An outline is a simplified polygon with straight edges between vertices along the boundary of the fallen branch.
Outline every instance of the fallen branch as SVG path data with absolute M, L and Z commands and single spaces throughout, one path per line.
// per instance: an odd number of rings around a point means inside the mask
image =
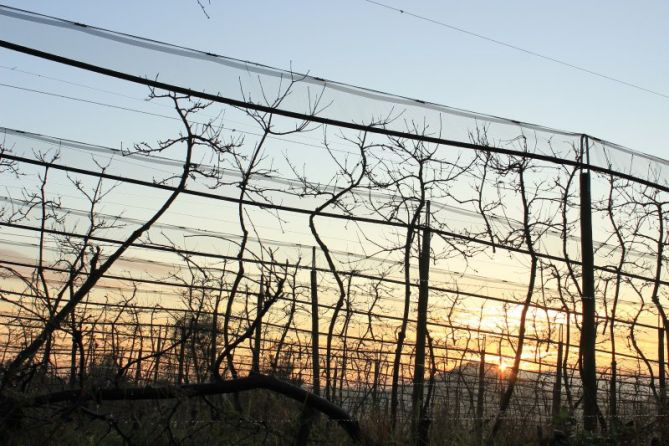
M 67 390 L 47 394 L 30 398 L 21 402 L 20 407 L 34 407 L 70 401 L 103 400 L 112 401 L 125 400 L 129 401 L 183 398 L 221 394 L 233 393 L 258 389 L 265 389 L 281 394 L 302 404 L 306 407 L 319 411 L 340 425 L 355 442 L 370 444 L 369 440 L 363 435 L 357 420 L 340 407 L 302 388 L 290 383 L 267 375 L 254 374 L 249 376 L 235 379 L 207 383 L 176 386 L 123 388 L 110 388 L 87 390 Z

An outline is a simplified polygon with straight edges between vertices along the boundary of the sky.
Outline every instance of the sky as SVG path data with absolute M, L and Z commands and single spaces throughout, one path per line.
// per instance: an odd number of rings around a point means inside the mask
M 664 132 L 669 116 L 669 99 L 598 77 L 361 0 L 343 0 L 335 2 L 297 0 L 236 2 L 215 0 L 203 0 L 206 15 L 195 0 L 90 2 L 86 1 L 3 0 L 6 5 L 219 54 L 311 74 L 321 77 L 454 107 L 588 134 L 667 159 L 667 144 Z M 522 1 L 427 1 L 383 0 L 387 5 L 514 45 L 665 94 L 669 96 L 669 54 L 666 50 L 669 32 L 664 22 L 669 13 L 669 4 L 661 1 L 578 1 L 550 2 Z M 73 128 L 48 111 L 53 108 L 42 98 L 0 86 L 0 125 L 93 142 L 116 142 L 91 140 L 100 132 Z M 2 50 L 0 64 L 102 87 L 110 82 Z M 31 88 L 44 84 L 27 75 L 1 69 L 0 82 Z M 50 92 L 64 93 L 68 88 L 61 84 L 47 85 Z

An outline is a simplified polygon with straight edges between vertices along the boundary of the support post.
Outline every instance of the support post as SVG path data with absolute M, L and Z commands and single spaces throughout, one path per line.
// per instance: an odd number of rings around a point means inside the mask
M 142 380 L 142 369 L 143 347 L 143 335 L 140 334 L 140 343 L 138 352 L 137 357 L 137 361 L 135 367 L 135 385 L 139 385 Z
M 484 414 L 485 392 L 485 371 L 486 361 L 485 338 L 484 336 L 483 347 L 480 353 L 480 360 L 478 374 L 478 390 L 477 397 L 476 420 L 476 424 L 477 444 L 481 445 L 483 441 L 484 431 Z
M 262 310 L 264 299 L 264 276 L 261 274 L 259 290 L 257 296 L 257 300 L 256 304 L 257 308 L 256 317 L 258 320 L 254 334 L 254 344 L 252 362 L 252 373 L 256 374 L 260 373 L 260 359 L 261 345 L 262 323 L 260 315 L 262 314 Z
M 318 303 L 318 289 L 317 282 L 316 259 L 316 248 L 312 246 L 312 264 L 310 277 L 311 293 L 311 317 L 312 357 L 312 371 L 313 393 L 318 396 L 320 396 L 320 375 L 319 352 L 319 326 Z
M 658 323 L 658 373 L 660 396 L 660 402 L 663 407 L 666 403 L 666 379 L 665 356 L 664 348 L 665 340 L 665 331 L 662 325 L 661 319 Z
M 610 426 L 611 434 L 616 435 L 617 414 L 617 363 L 614 359 L 611 363 L 611 378 L 609 392 L 609 404 Z
M 374 363 L 373 381 L 372 392 L 373 410 L 376 411 L 378 410 L 378 391 L 380 371 L 380 358 L 377 358 Z
M 180 326 L 180 338 L 178 358 L 178 368 L 177 381 L 177 385 L 181 385 L 183 383 L 184 375 L 184 362 L 186 334 L 186 330 L 185 326 Z M 184 322 L 185 324 L 185 317 Z
M 556 426 L 559 422 L 561 403 L 562 376 L 563 362 L 563 349 L 564 347 L 562 337 L 562 331 L 560 326 L 560 339 L 558 343 L 558 349 L 556 366 L 557 366 L 552 398 L 552 417 L 553 425 Z
M 427 421 L 423 405 L 424 395 L 425 348 L 427 329 L 427 313 L 429 293 L 429 278 L 430 244 L 431 233 L 430 228 L 430 202 L 427 200 L 425 221 L 422 238 L 422 244 L 419 259 L 419 289 L 415 355 L 414 377 L 412 399 L 412 430 L 417 445 L 423 445 L 428 444 L 427 430 Z
M 76 360 L 78 344 L 77 341 L 77 337 L 78 335 L 76 327 L 76 322 L 74 318 L 74 314 L 72 314 L 71 318 L 72 338 L 70 364 L 70 370 L 69 383 L 70 387 L 74 387 L 76 380 Z
M 591 432 L 595 431 L 597 427 L 597 396 L 595 347 L 596 339 L 595 310 L 594 260 L 593 247 L 591 202 L 591 181 L 589 167 L 589 143 L 587 135 L 581 135 L 581 160 L 582 166 L 580 176 L 580 212 L 581 234 L 582 284 L 582 326 L 580 348 L 580 353 L 582 361 L 583 413 L 584 430 Z
M 663 326 L 663 321 L 659 317 L 658 324 L 658 369 L 659 391 L 658 420 L 658 426 L 661 426 L 660 433 L 661 441 L 666 442 L 669 438 L 669 428 L 667 428 L 667 400 L 666 377 L 665 352 L 665 329 Z
M 312 391 L 316 396 L 320 396 L 320 375 L 319 352 L 319 327 L 318 304 L 318 293 L 316 263 L 316 248 L 312 246 L 312 264 L 310 274 L 311 308 L 311 327 L 312 357 Z M 299 428 L 295 444 L 297 446 L 306 446 L 308 443 L 311 427 L 318 418 L 318 414 L 310 408 L 305 407 L 301 414 Z M 336 390 L 336 369 L 335 367 L 334 386 Z M 335 392 L 333 388 L 333 400 L 335 400 Z
M 153 380 L 154 384 L 158 382 L 161 356 L 163 356 L 159 353 L 155 358 L 155 362 L 153 374 Z M 158 327 L 158 332 L 157 345 L 156 352 L 162 352 L 162 327 L 160 324 Z

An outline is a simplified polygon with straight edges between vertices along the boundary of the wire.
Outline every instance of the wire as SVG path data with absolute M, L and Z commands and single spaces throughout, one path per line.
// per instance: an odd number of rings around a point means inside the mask
M 457 287 L 454 288 L 443 286 L 429 286 L 430 290 L 437 292 L 447 293 L 468 298 L 473 298 L 514 305 L 519 305 L 523 302 L 511 299 L 462 290 Z M 55 230 L 4 222 L 0 222 L 0 226 L 29 231 L 40 231 L 46 234 L 57 235 L 83 239 L 83 235 L 78 233 Z M 339 271 L 344 275 L 396 285 L 404 285 L 408 283 L 403 280 L 385 276 L 380 276 L 368 273 L 363 273 L 353 270 Z M 237 258 L 231 256 L 196 250 L 181 249 L 177 252 L 187 255 L 206 257 L 210 259 L 229 260 L 236 260 Z M 130 245 L 134 248 L 162 252 L 176 252 L 174 247 L 152 243 L 137 243 Z M 582 314 L 577 311 L 570 311 L 560 307 L 554 307 L 546 304 L 530 303 L 529 307 L 541 310 L 572 314 L 578 316 Z M 271 260 L 265 260 L 254 258 L 243 258 L 242 262 L 263 266 L 272 266 L 283 267 L 283 263 Z M 89 236 L 88 240 L 112 244 L 121 244 L 124 240 L 103 237 Z M 288 264 L 289 267 L 301 270 L 306 270 L 311 268 L 298 263 Z M 616 322 L 629 323 L 626 319 L 612 319 L 607 315 L 597 317 L 603 320 L 612 320 Z M 324 268 L 316 268 L 316 270 L 325 273 L 330 271 Z M 649 328 L 653 326 L 637 323 L 637 325 Z M 417 283 L 410 283 L 410 287 L 418 287 Z M 18 244 L 13 242 L 3 241 L 7 244 Z M 160 264 L 156 261 L 149 261 L 149 263 Z M 8 261 L 0 261 L 0 263 L 13 263 Z M 126 280 L 142 280 L 129 278 Z M 214 270 L 218 268 L 208 268 Z
M 13 73 L 18 73 L 65 84 L 71 86 L 89 90 L 110 95 L 140 103 L 174 111 L 174 106 L 150 100 L 146 97 L 141 98 L 121 93 L 111 90 L 100 88 L 83 83 L 74 82 L 64 79 L 58 77 L 50 76 L 26 70 L 21 69 L 17 66 L 10 66 L 0 65 L 0 68 Z M 314 147 L 321 147 L 318 145 L 310 144 L 279 137 L 272 135 L 273 139 L 297 143 Z M 245 127 L 252 127 L 245 123 L 231 119 L 226 117 L 225 121 Z M 236 131 L 242 133 L 259 136 L 257 133 L 249 132 L 225 126 L 229 130 Z M 316 141 L 320 144 L 322 140 L 318 138 L 310 137 L 307 135 L 299 135 L 303 139 Z M 220 117 L 212 114 L 201 114 L 201 116 L 214 120 Z M 28 91 L 48 95 L 52 93 L 42 91 L 26 89 Z M 174 116 L 169 116 L 157 115 L 173 120 L 179 120 Z M 355 154 L 355 152 L 340 150 L 332 150 L 346 153 Z M 65 97 L 79 102 L 79 98 L 71 97 Z M 193 120 L 194 123 L 201 124 L 205 123 Z M 102 106 L 108 106 L 105 102 Z M 128 111 L 138 111 L 133 109 Z M 337 143 L 332 144 L 337 145 Z
M 397 8 L 374 0 L 362 0 L 365 2 L 405 15 L 456 31 L 476 38 L 539 58 L 573 69 L 604 79 L 660 97 L 669 99 L 669 94 L 647 88 L 635 83 L 630 82 L 577 65 L 534 51 L 515 45 L 481 34 L 456 26 L 402 9 Z
M 174 116 L 151 112 L 135 108 L 121 106 L 93 100 L 46 91 L 13 85 L 12 84 L 0 83 L 0 87 L 10 88 L 31 93 L 64 99 L 103 107 L 147 115 L 154 117 L 167 119 L 175 121 L 180 121 L 180 119 Z M 327 149 L 322 145 L 320 145 L 274 135 L 270 135 L 268 138 L 273 140 L 287 142 L 325 151 L 326 150 L 353 155 L 357 153 L 348 150 L 332 148 Z M 261 133 L 233 128 L 225 126 L 226 130 L 243 134 L 260 137 Z M 227 120 L 242 126 L 250 127 L 248 125 L 237 121 Z M 206 125 L 206 123 L 201 121 L 193 120 L 191 122 L 195 124 Z M 84 88 L 93 88 L 83 85 L 81 86 Z M 125 95 L 120 96 L 125 98 Z
M 146 102 L 146 98 L 142 99 L 115 91 L 96 87 L 59 78 L 21 69 L 17 66 L 12 66 L 0 65 L 0 68 L 14 73 L 18 73 L 40 78 L 73 86 L 107 94 L 137 101 Z M 163 104 L 159 104 L 153 103 L 156 105 L 171 108 L 170 106 Z
M 71 100 L 100 106 L 115 109 L 143 114 L 163 118 L 174 120 L 178 120 L 178 118 L 171 116 L 160 114 L 150 112 L 133 108 L 126 107 L 80 98 L 39 90 L 22 87 L 4 83 L 0 83 L 0 86 L 28 92 L 34 93 Z
M 356 224 L 377 224 L 381 226 L 406 229 L 423 227 L 414 224 L 368 217 L 363 217 L 325 211 L 319 211 L 305 208 L 267 202 L 261 202 L 249 199 L 242 199 L 198 190 L 184 189 L 181 194 L 213 199 L 217 201 L 252 206 L 259 209 L 287 212 L 300 215 L 314 215 L 335 220 L 356 222 Z M 142 186 L 157 190 L 174 191 L 175 187 L 164 184 L 79 168 L 53 162 L 48 162 L 5 153 L 3 157 L 8 160 L 34 165 L 48 167 L 56 170 L 68 172 Z M 485 246 L 495 246 L 511 253 L 529 255 L 529 250 L 509 245 L 500 245 L 469 235 L 465 235 L 445 230 L 434 228 L 429 228 L 433 234 L 445 238 L 453 238 L 466 241 Z M 540 253 L 535 253 L 538 258 L 545 259 L 577 265 L 581 265 L 581 261 L 563 258 L 555 255 Z M 621 273 L 626 277 L 634 278 L 653 283 L 656 279 L 633 273 Z M 615 273 L 616 271 L 607 266 L 594 265 L 596 270 L 606 271 Z M 669 285 L 666 280 L 658 280 L 662 285 Z M 1 224 L 7 226 L 16 226 L 5 223 Z
M 77 141 L 68 140 L 46 135 L 41 135 L 14 129 L 0 127 L 0 131 L 20 133 L 22 137 L 37 139 L 47 138 L 58 142 L 60 147 L 69 147 L 76 150 L 100 152 L 99 151 L 107 152 L 113 155 L 121 155 L 123 162 L 128 162 L 127 158 L 134 158 L 133 154 L 127 155 L 120 150 L 98 145 L 92 145 Z M 432 205 L 438 208 L 470 218 L 474 217 L 481 218 L 476 212 L 433 201 Z M 264 181 L 276 182 L 280 184 L 299 187 L 301 183 L 293 179 L 277 175 L 266 175 L 261 176 Z M 387 199 L 392 196 L 388 193 L 354 190 L 350 193 L 361 196 Z M 175 159 L 154 155 L 151 160 L 164 164 L 181 167 L 181 163 Z M 500 216 L 492 214 L 487 217 L 494 221 L 500 221 L 511 224 L 520 229 L 523 222 L 506 217 L 503 221 Z M 311 183 L 322 188 L 338 192 L 341 188 L 320 183 Z M 605 242 L 596 242 L 598 248 L 607 247 L 614 249 L 615 247 Z M 548 229 L 547 233 L 555 237 L 563 237 L 560 232 Z M 647 256 L 651 259 L 655 259 L 653 255 L 629 250 L 639 256 Z M 577 241 L 581 239 L 577 236 L 567 235 L 570 240 Z M 240 175 L 235 172 L 223 169 L 229 175 Z M 208 168 L 215 169 L 212 165 L 202 164 Z M 146 162 L 146 158 L 141 156 L 138 160 Z M 151 169 L 157 169 L 153 165 Z

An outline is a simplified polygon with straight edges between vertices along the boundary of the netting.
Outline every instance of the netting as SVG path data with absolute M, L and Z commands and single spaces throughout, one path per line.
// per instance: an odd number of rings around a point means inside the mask
M 83 25 L 10 8 L 4 7 L 0 11 L 0 39 L 5 47 L 28 52 L 38 52 L 43 56 L 79 65 L 115 76 L 170 89 L 185 91 L 208 98 L 245 107 L 254 107 L 280 114 L 343 126 L 452 145 L 475 148 L 484 145 L 489 149 L 510 153 L 520 153 L 564 163 L 581 163 L 580 134 L 552 129 L 537 125 L 465 111 L 423 101 L 401 97 L 278 69 Z M 627 149 L 609 142 L 598 140 L 590 149 L 590 162 L 593 168 L 612 171 L 666 187 L 667 161 Z M 476 138 L 484 128 L 491 137 L 485 141 Z M 278 101 L 276 93 L 290 88 L 290 94 Z
M 2 356 L 5 365 L 32 344 L 70 302 L 77 303 L 27 363 L 34 371 L 41 367 L 52 381 L 33 385 L 39 392 L 53 389 L 185 385 L 259 372 L 322 394 L 357 417 L 387 415 L 409 425 L 417 366 L 425 366 L 426 407 L 435 419 L 456 420 L 466 431 L 496 416 L 512 378 L 518 378 L 510 407 L 501 415 L 521 429 L 528 422 L 542 423 L 566 411 L 570 417 L 581 416 L 583 391 L 579 378 L 582 293 L 580 173 L 590 162 L 592 195 L 599 402 L 624 419 L 655 418 L 664 401 L 657 373 L 666 367 L 657 339 L 665 333 L 664 309 L 669 298 L 666 276 L 667 181 L 666 162 L 591 138 L 392 96 L 7 8 L 0 8 L 0 40 L 8 48 L 159 88 L 152 99 L 171 106 L 176 124 L 169 132 L 126 144 L 120 149 L 0 127 L 0 211 Z M 420 290 L 430 296 L 426 316 L 427 353 L 422 364 L 417 364 Z

